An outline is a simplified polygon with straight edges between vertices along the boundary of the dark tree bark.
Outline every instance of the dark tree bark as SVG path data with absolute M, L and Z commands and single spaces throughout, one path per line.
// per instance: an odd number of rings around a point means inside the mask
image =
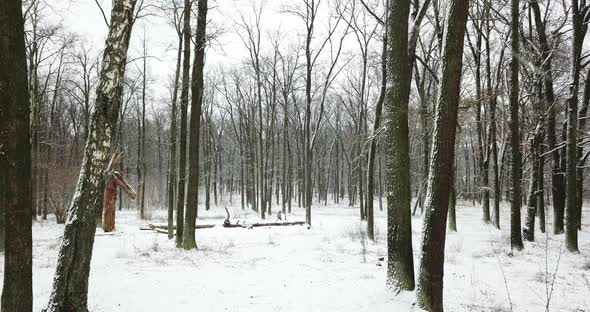
M 452 181 L 451 190 L 449 194 L 449 206 L 448 225 L 448 229 L 452 232 L 457 232 L 456 211 L 456 199 L 457 201 L 456 192 L 456 188 L 454 178 Z
M 146 178 L 147 174 L 145 161 L 146 147 L 145 133 L 146 129 L 146 106 L 147 72 L 147 56 L 145 31 L 142 42 L 142 53 L 143 51 L 142 60 L 142 74 L 141 113 L 138 117 L 138 160 L 137 164 L 138 182 L 138 202 L 140 219 L 145 220 L 145 196 Z
M 486 7 L 486 15 L 485 30 L 486 34 L 485 39 L 486 61 L 486 77 L 487 93 L 489 100 L 490 121 L 488 138 L 489 144 L 488 161 L 488 165 L 493 157 L 492 169 L 493 173 L 493 196 L 494 198 L 493 217 L 492 224 L 498 229 L 500 229 L 500 202 L 501 196 L 500 179 L 498 151 L 497 136 L 497 122 L 496 118 L 497 110 L 498 87 L 500 83 L 505 49 L 504 46 L 501 51 L 496 71 L 495 86 L 492 87 L 492 73 L 491 66 L 490 39 L 491 30 L 490 21 L 490 9 Z M 491 6 L 491 1 L 486 5 Z
M 94 238 L 96 227 L 95 221 L 103 206 L 103 198 L 105 182 L 105 171 L 111 147 L 114 142 L 114 134 L 117 129 L 127 54 L 133 21 L 133 16 L 136 0 L 118 0 L 113 3 L 109 33 L 107 38 L 96 96 L 95 108 L 91 118 L 90 131 L 88 136 L 81 170 L 75 193 L 70 206 L 68 221 L 64 231 L 63 241 L 59 253 L 59 258 L 53 284 L 53 288 L 48 305 L 45 311 L 51 312 L 58 311 L 74 311 L 83 312 L 88 311 L 87 305 L 88 283 Z
M 195 223 L 197 211 L 198 199 L 199 171 L 199 144 L 201 120 L 201 116 L 204 88 L 204 80 L 203 75 L 206 43 L 207 5 L 207 0 L 198 0 L 197 23 L 193 66 L 191 90 L 192 99 L 191 99 L 190 136 L 189 159 L 189 178 L 187 192 L 187 204 L 185 218 L 185 226 L 183 234 L 183 248 L 188 250 L 197 248 L 195 237 Z
M 523 249 L 523 245 L 521 233 L 521 212 L 520 214 L 522 200 L 521 195 L 522 163 L 522 159 L 520 147 L 519 100 L 519 41 L 518 37 L 519 19 L 519 0 L 511 0 L 511 51 L 510 76 L 510 117 L 509 121 L 510 135 L 511 164 L 510 187 L 512 191 L 510 200 L 511 218 L 511 248 L 519 250 Z
M 589 154 L 584 155 L 583 147 L 579 145 L 577 155 L 578 159 L 577 178 L 577 196 L 578 226 L 578 230 L 581 230 L 582 220 L 583 192 L 584 190 L 584 174 L 586 162 Z M 584 89 L 582 102 L 582 106 L 579 111 L 578 121 L 578 133 L 580 134 L 584 133 L 587 120 L 587 116 L 588 110 L 590 103 L 590 73 L 587 73 L 584 83 Z M 578 145 L 580 144 L 580 138 L 578 138 Z
M 566 195 L 565 225 L 566 247 L 570 252 L 579 252 L 578 245 L 578 198 L 577 177 L 578 149 L 577 145 L 578 141 L 578 97 L 581 63 L 581 57 L 584 40 L 587 30 L 588 15 L 587 10 L 586 1 L 582 1 L 581 6 L 577 0 L 572 0 L 572 9 L 571 13 L 572 21 L 572 37 L 569 97 L 566 101 L 567 132 L 566 151 L 566 178 L 567 182 Z
M 469 0 L 454 0 L 449 3 L 448 20 L 444 33 L 444 41 L 442 51 L 442 73 L 439 87 L 430 163 L 430 172 L 427 189 L 423 229 L 422 256 L 417 294 L 419 306 L 428 311 L 443 311 L 443 285 L 444 263 L 444 250 L 446 235 L 446 223 L 449 204 L 449 199 L 452 187 L 455 152 L 455 138 L 457 126 L 457 118 L 461 81 L 462 62 L 465 31 L 469 5 Z
M 531 151 L 531 166 L 532 170 L 530 179 L 528 199 L 527 200 L 527 207 L 525 225 L 523 229 L 523 236 L 526 241 L 534 241 L 535 237 L 535 220 L 537 213 L 539 201 L 538 196 L 542 198 L 543 194 L 539 189 L 540 181 L 540 172 L 539 163 L 541 158 L 540 147 L 544 137 L 543 134 L 542 122 L 540 120 L 530 141 Z
M 394 289 L 413 290 L 415 286 L 412 247 L 410 170 L 408 116 L 408 110 L 411 78 L 410 74 L 408 50 L 408 22 L 410 5 L 409 1 L 397 0 L 390 0 L 388 21 L 387 84 L 384 121 L 386 128 L 386 168 L 387 176 L 386 180 L 388 215 L 388 259 L 387 284 Z
M 21 0 L 8 0 L 0 4 L 0 173 L 0 206 L 4 227 L 0 228 L 3 233 L 4 255 L 4 274 L 1 302 L 1 311 L 27 312 L 32 311 L 33 300 L 32 283 L 32 232 L 31 228 L 32 190 L 30 127 L 30 103 L 27 78 L 27 68 Z
M 553 232 L 557 234 L 563 233 L 564 229 L 565 185 L 565 181 L 560 168 L 560 149 L 556 148 L 556 133 L 555 124 L 556 120 L 555 98 L 553 84 L 552 58 L 553 50 L 549 45 L 546 33 L 545 24 L 542 20 L 538 0 L 529 1 L 534 17 L 535 25 L 539 40 L 542 56 L 543 82 L 544 96 L 546 109 L 548 110 L 546 124 L 547 122 L 547 146 L 551 154 L 552 164 L 551 186 L 552 194 L 552 201 L 554 213 Z
M 174 239 L 174 232 L 173 228 L 174 224 L 174 211 L 176 200 L 178 200 L 174 195 L 178 193 L 177 190 L 177 138 L 178 134 L 177 129 L 177 106 L 178 94 L 181 66 L 183 43 L 183 32 L 178 25 L 177 29 L 178 41 L 178 50 L 176 67 L 173 90 L 171 115 L 170 138 L 169 168 L 168 179 L 168 239 Z
M 187 129 L 187 117 L 190 76 L 190 59 L 191 37 L 191 28 L 190 24 L 191 14 L 191 0 L 185 0 L 184 5 L 183 22 L 184 46 L 182 72 L 182 85 L 180 103 L 180 108 L 181 112 L 180 117 L 179 156 L 178 169 L 177 204 L 176 217 L 176 247 L 181 248 L 183 239 L 185 202 L 186 172 Z

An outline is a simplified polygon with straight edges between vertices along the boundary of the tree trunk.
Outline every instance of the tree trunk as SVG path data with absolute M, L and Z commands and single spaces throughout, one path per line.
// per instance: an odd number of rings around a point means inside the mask
M 203 76 L 206 42 L 207 4 L 207 0 L 198 0 L 198 7 L 197 26 L 195 38 L 196 42 L 195 46 L 193 66 L 191 90 L 192 97 L 191 102 L 190 136 L 189 161 L 189 176 L 187 196 L 187 204 L 185 220 L 185 226 L 183 234 L 183 248 L 187 250 L 197 248 L 195 237 L 195 223 L 198 201 L 199 169 L 199 142 L 200 132 L 201 110 L 203 100 L 204 86 L 204 80 Z
M 185 0 L 184 5 L 183 22 L 184 46 L 182 72 L 182 85 L 180 103 L 180 124 L 178 176 L 177 197 L 176 224 L 176 247 L 181 249 L 183 240 L 185 201 L 186 175 L 187 128 L 187 117 L 190 76 L 190 67 L 191 29 L 190 23 L 191 15 L 191 0 Z
M 578 129 L 578 95 L 581 63 L 581 54 L 585 35 L 587 30 L 585 1 L 584 0 L 581 13 L 577 0 L 572 0 L 572 29 L 573 33 L 571 53 L 570 92 L 569 97 L 566 101 L 567 117 L 566 167 L 566 177 L 567 183 L 565 220 L 566 248 L 571 252 L 579 252 L 578 247 L 578 224 L 577 183 L 577 158 L 578 149 L 577 145 Z
M 455 180 L 453 177 L 451 188 L 451 190 L 449 194 L 449 206 L 448 225 L 448 229 L 452 232 L 457 232 L 456 211 L 456 193 Z
M 375 118 L 373 126 L 373 133 L 370 139 L 370 147 L 368 156 L 367 175 L 367 232 L 369 239 L 373 240 L 375 239 L 374 230 L 374 204 L 373 197 L 374 199 L 375 179 L 374 175 L 375 167 L 375 160 L 377 149 L 377 141 L 375 137 L 380 127 L 383 103 L 387 89 L 387 15 L 385 21 L 383 38 L 381 64 L 381 71 L 382 77 L 380 94 L 375 109 Z
M 490 123 L 488 137 L 489 144 L 488 151 L 488 167 L 493 158 L 492 168 L 493 174 L 493 201 L 494 205 L 493 210 L 493 217 L 492 224 L 498 229 L 500 229 L 500 197 L 501 193 L 499 181 L 498 158 L 497 135 L 497 123 L 496 119 L 498 88 L 505 48 L 502 48 L 497 66 L 496 85 L 492 87 L 491 53 L 490 52 L 490 37 L 491 29 L 489 20 L 490 10 L 486 8 L 486 16 L 487 18 L 485 23 L 486 33 L 485 39 L 486 61 L 486 76 L 487 94 L 489 98 Z
M 183 42 L 182 33 L 179 33 L 178 44 L 178 51 L 177 60 L 174 83 L 171 115 L 170 138 L 169 168 L 168 181 L 168 239 L 174 239 L 174 232 L 173 228 L 174 224 L 174 211 L 176 200 L 175 193 L 178 194 L 176 176 L 177 166 L 177 151 L 177 99 L 181 66 Z
M 563 220 L 564 216 L 565 196 L 565 186 L 563 176 L 560 169 L 560 150 L 556 148 L 556 135 L 555 133 L 556 111 L 555 107 L 556 103 L 554 94 L 552 68 L 551 62 L 554 49 L 549 46 L 546 33 L 545 23 L 543 23 L 538 0 L 531 0 L 529 2 L 534 15 L 536 29 L 539 39 L 542 54 L 543 64 L 542 62 L 545 106 L 548 111 L 547 116 L 547 145 L 552 157 L 552 171 L 551 180 L 552 200 L 554 212 L 553 233 L 558 234 L 563 233 L 564 229 L 564 225 Z
M 531 174 L 529 186 L 529 191 L 527 203 L 526 216 L 525 225 L 523 229 L 523 238 L 528 241 L 534 241 L 535 237 L 535 222 L 537 206 L 537 197 L 538 175 L 539 175 L 537 163 L 540 156 L 538 153 L 539 137 L 539 124 L 537 130 L 530 141 L 531 151 Z
M 511 177 L 510 186 L 512 190 L 510 199 L 511 205 L 511 249 L 523 250 L 523 245 L 521 233 L 521 217 L 520 213 L 522 200 L 521 197 L 521 181 L 522 175 L 520 142 L 519 105 L 519 42 L 518 38 L 519 20 L 519 0 L 511 0 L 511 51 L 510 78 L 510 115 L 509 124 L 510 132 L 511 168 Z
M 146 219 L 145 210 L 146 167 L 145 161 L 146 153 L 145 143 L 146 119 L 146 100 L 147 78 L 147 54 L 145 38 L 145 31 L 142 43 L 143 45 L 143 60 L 142 83 L 141 112 L 140 127 L 139 131 L 140 139 L 138 143 L 139 159 L 138 163 L 139 193 L 140 219 L 144 220 Z
M 578 230 L 581 230 L 582 220 L 583 193 L 584 189 L 584 174 L 586 161 L 588 156 L 584 154 L 583 147 L 578 146 L 578 152 L 577 157 L 578 157 L 577 180 L 578 194 L 577 198 L 578 224 Z M 584 90 L 583 95 L 582 106 L 579 111 L 578 121 L 578 133 L 580 134 L 584 133 L 589 105 L 590 105 L 590 75 L 587 73 L 584 84 Z M 580 142 L 577 143 L 580 145 Z
M 386 169 L 388 174 L 386 179 L 388 215 L 388 257 L 387 284 L 394 289 L 413 290 L 415 286 L 413 262 L 411 220 L 411 201 L 408 115 L 408 110 L 411 78 L 410 74 L 408 50 L 408 33 L 409 1 L 391 0 L 388 9 L 389 13 L 388 46 L 388 64 L 386 100 L 384 121 L 386 126 Z
M 27 69 L 22 12 L 22 4 L 20 0 L 4 1 L 0 7 L 0 67 L 0 173 L 0 200 L 2 225 L 0 229 L 2 238 L 1 244 L 5 249 L 4 256 L 3 287 L 1 299 L 1 311 L 27 312 L 33 310 L 32 271 L 32 232 L 31 228 L 32 194 L 31 184 L 32 178 L 31 164 L 32 166 L 30 135 L 30 104 L 27 77 Z
M 449 199 L 452 187 L 455 152 L 455 138 L 457 126 L 457 118 L 461 81 L 461 75 L 464 39 L 469 4 L 469 0 L 452 0 L 449 4 L 448 20 L 444 33 L 444 42 L 442 50 L 442 57 L 443 61 L 433 136 L 427 193 L 425 202 L 422 249 L 422 260 L 420 264 L 420 272 L 417 291 L 418 305 L 428 311 L 443 311 L 443 291 L 444 251 L 446 235 L 446 223 L 449 204 Z
M 108 178 L 105 186 L 104 205 L 104 209 L 102 215 L 102 227 L 104 232 L 112 232 L 115 228 L 115 207 L 114 207 L 117 197 L 117 185 L 115 180 L 111 178 Z
M 69 215 L 59 253 L 58 262 L 53 284 L 53 288 L 46 312 L 63 311 L 73 311 L 84 312 L 88 311 L 87 304 L 88 282 L 94 237 L 96 229 L 95 220 L 102 208 L 105 180 L 105 171 L 111 147 L 113 143 L 113 135 L 117 128 L 129 41 L 131 33 L 135 0 L 114 1 L 109 32 L 106 43 L 96 96 L 95 108 L 91 118 L 90 131 L 85 149 L 83 162 L 76 190 L 69 211 Z

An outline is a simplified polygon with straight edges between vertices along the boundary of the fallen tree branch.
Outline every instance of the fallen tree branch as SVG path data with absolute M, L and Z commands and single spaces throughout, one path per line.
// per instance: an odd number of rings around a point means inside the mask
M 221 225 L 211 224 L 201 224 L 195 225 L 195 229 L 207 229 L 216 227 L 231 228 L 249 228 L 260 227 L 283 226 L 287 226 L 306 225 L 305 221 L 281 222 L 259 222 L 251 224 L 246 224 L 245 222 L 240 225 L 239 220 L 237 223 L 233 223 L 225 222 Z M 167 233 L 168 227 L 167 225 L 149 224 L 145 227 L 141 227 L 140 230 L 152 230 L 161 233 Z M 176 230 L 175 225 L 172 230 Z

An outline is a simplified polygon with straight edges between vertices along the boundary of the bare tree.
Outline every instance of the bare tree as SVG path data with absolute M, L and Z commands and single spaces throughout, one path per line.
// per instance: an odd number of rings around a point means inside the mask
M 388 87 L 386 91 L 385 117 L 386 135 L 386 169 L 388 174 L 386 179 L 388 215 L 388 259 L 387 282 L 390 287 L 408 290 L 413 290 L 415 286 L 411 237 L 411 215 L 410 208 L 411 200 L 409 160 L 408 110 L 411 78 L 409 65 L 408 44 L 408 24 L 410 5 L 409 1 L 390 0 L 389 12 L 388 35 Z
M 511 40 L 510 86 L 510 115 L 509 126 L 510 124 L 511 173 L 510 180 L 511 196 L 510 200 L 511 204 L 511 248 L 518 250 L 523 249 L 523 245 L 521 233 L 521 217 L 520 212 L 522 198 L 521 200 L 522 158 L 520 149 L 519 98 L 519 0 L 511 0 L 511 22 L 510 26 Z
M 172 89 L 172 105 L 171 114 L 170 137 L 169 169 L 168 176 L 168 238 L 171 239 L 174 237 L 174 211 L 176 200 L 177 200 L 175 196 L 177 193 L 177 161 L 177 124 L 178 114 L 177 109 L 179 82 L 180 78 L 182 56 L 183 42 L 182 16 L 181 9 L 177 6 L 176 1 L 172 1 L 173 9 L 173 22 L 178 39 L 177 58 L 174 82 Z
M 0 230 L 5 233 L 2 238 L 2 245 L 5 249 L 4 254 L 4 276 L 1 300 L 1 310 L 6 311 L 24 312 L 32 311 L 33 300 L 32 281 L 32 228 L 30 214 L 32 208 L 31 171 L 31 149 L 29 123 L 29 110 L 30 104 L 27 77 L 27 69 L 21 0 L 4 1 L 0 8 L 0 68 L 0 169 L 3 173 L 0 177 L 0 199 L 2 211 L 3 226 Z
M 573 36 L 572 41 L 569 97 L 566 101 L 567 117 L 566 168 L 567 191 L 566 198 L 565 221 L 566 247 L 571 252 L 579 252 L 578 245 L 578 211 L 577 165 L 578 161 L 578 98 L 582 51 L 585 36 L 587 32 L 590 17 L 587 13 L 590 8 L 590 4 L 586 4 L 586 1 L 572 0 L 571 16 L 572 20 L 572 30 Z
M 87 304 L 88 282 L 94 237 L 96 226 L 95 221 L 102 208 L 105 180 L 105 171 L 118 122 L 127 54 L 132 26 L 133 16 L 136 0 L 118 0 L 113 3 L 110 26 L 103 57 L 94 111 L 92 115 L 83 162 L 76 190 L 69 209 L 69 215 L 61 247 L 51 295 L 46 312 L 67 310 L 88 311 Z
M 305 39 L 305 58 L 306 62 L 305 75 L 305 105 L 303 123 L 303 165 L 303 171 L 304 205 L 306 209 L 306 222 L 311 225 L 312 183 L 312 174 L 313 150 L 325 111 L 325 101 L 327 93 L 335 78 L 342 68 L 337 67 L 338 61 L 340 57 L 344 40 L 349 30 L 349 26 L 345 28 L 339 40 L 335 43 L 332 41 L 340 25 L 343 20 L 342 15 L 336 16 L 335 21 L 330 17 L 326 35 L 321 41 L 317 49 L 312 49 L 312 42 L 315 37 L 316 25 L 316 20 L 322 0 L 303 0 L 303 8 L 288 8 L 285 11 L 298 17 L 304 22 L 306 30 Z M 319 58 L 328 46 L 331 53 L 330 58 L 330 62 L 321 85 L 317 102 L 319 105 L 319 111 L 313 123 L 315 126 L 312 130 L 312 101 L 316 92 L 312 91 L 313 72 Z M 342 5 L 340 2 L 335 5 Z
M 449 204 L 449 195 L 453 187 L 455 148 L 455 141 L 461 81 L 464 38 L 469 5 L 469 0 L 452 0 L 448 6 L 447 23 L 444 30 L 444 42 L 442 48 L 442 73 L 438 93 L 438 98 L 433 136 L 429 174 L 425 205 L 420 270 L 417 293 L 419 307 L 429 311 L 443 311 L 443 287 L 444 253 L 446 234 L 446 223 Z
M 189 157 L 189 177 L 187 191 L 187 203 L 184 223 L 185 222 L 182 245 L 184 249 L 197 249 L 195 238 L 195 222 L 196 218 L 198 201 L 199 157 L 199 146 L 201 119 L 201 110 L 204 94 L 204 79 L 203 75 L 204 67 L 205 51 L 207 40 L 206 34 L 207 16 L 207 0 L 198 0 L 197 17 L 196 42 L 194 52 L 194 57 L 192 73 L 191 96 L 190 138 Z
M 184 46 L 182 72 L 182 83 L 180 103 L 180 126 L 178 176 L 177 199 L 176 222 L 176 246 L 181 249 L 183 239 L 185 206 L 186 170 L 187 136 L 187 115 L 189 91 L 190 73 L 190 59 L 191 37 L 191 28 L 190 24 L 191 12 L 191 0 L 185 0 L 184 5 L 183 22 Z

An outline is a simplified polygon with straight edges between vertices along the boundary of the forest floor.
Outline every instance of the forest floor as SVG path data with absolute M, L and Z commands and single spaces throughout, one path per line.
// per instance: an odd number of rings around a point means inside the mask
M 376 217 L 377 240 L 373 242 L 366 239 L 366 224 L 359 221 L 358 209 L 344 205 L 313 208 L 313 226 L 310 230 L 303 226 L 259 228 L 217 228 L 197 230 L 198 251 L 177 250 L 167 235 L 138 229 L 149 222 L 164 223 L 166 212 L 161 210 L 152 211 L 151 221 L 139 221 L 135 211 L 117 211 L 117 232 L 108 235 L 98 229 L 94 247 L 89 294 L 90 311 L 320 311 L 417 311 L 413 291 L 395 295 L 386 290 L 386 214 L 377 210 Z M 502 232 L 481 223 L 481 211 L 467 203 L 460 203 L 457 209 L 458 233 L 447 234 L 444 290 L 446 311 L 544 311 L 547 303 L 547 293 L 551 294 L 549 311 L 590 311 L 590 208 L 585 206 L 583 228 L 579 238 L 581 254 L 570 254 L 564 249 L 564 235 L 541 234 L 537 231 L 537 242 L 525 244 L 524 251 L 510 254 L 508 208 L 502 207 Z M 49 221 L 35 223 L 33 230 L 34 244 L 34 311 L 40 311 L 48 301 L 64 225 Z M 198 223 L 222 224 L 226 213 L 221 206 L 202 213 Z M 413 218 L 414 267 L 419 268 L 419 244 L 422 220 L 419 216 Z M 230 208 L 232 219 L 257 220 L 256 214 Z M 289 221 L 304 220 L 304 210 L 296 208 Z M 275 214 L 267 219 L 276 220 Z

